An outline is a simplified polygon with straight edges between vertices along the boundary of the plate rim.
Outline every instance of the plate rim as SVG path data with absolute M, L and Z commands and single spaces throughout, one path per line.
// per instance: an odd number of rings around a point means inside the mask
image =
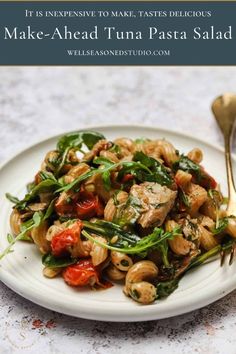
M 66 305 L 60 310 L 60 305 L 47 303 L 43 300 L 36 297 L 34 291 L 26 292 L 24 285 L 21 290 L 18 286 L 14 287 L 14 281 L 15 277 L 0 265 L 0 280 L 13 291 L 28 300 L 36 304 L 57 312 L 82 318 L 101 321 L 122 322 L 129 322 L 146 321 L 171 317 L 192 311 L 208 305 L 228 294 L 236 288 L 236 281 L 233 285 L 229 278 L 225 281 L 223 290 L 219 289 L 218 290 L 212 289 L 213 295 L 209 296 L 209 292 L 204 292 L 199 299 L 199 301 L 195 301 L 195 306 L 192 304 L 186 307 L 184 301 L 176 310 L 172 309 L 170 313 L 161 314 L 152 310 L 152 306 L 144 307 L 147 308 L 145 314 L 140 311 L 140 304 L 137 308 L 137 314 L 134 319 L 127 315 L 128 316 L 120 315 L 120 317 L 117 308 L 114 314 L 109 314 L 110 310 L 106 311 L 103 310 L 99 315 L 95 314 L 87 309 L 84 313 L 76 313 Z M 223 153 L 223 148 L 215 144 L 204 141 L 202 139 L 196 138 L 188 134 L 177 131 L 161 128 L 157 126 L 151 127 L 150 125 L 140 124 L 137 125 L 133 124 L 102 124 L 100 125 L 91 125 L 74 130 L 72 130 L 57 134 L 53 134 L 43 139 L 39 139 L 22 149 L 17 153 L 5 159 L 0 165 L 0 172 L 15 159 L 35 148 L 40 145 L 46 144 L 51 140 L 56 139 L 66 134 L 77 131 L 110 129 L 112 130 L 126 128 L 153 130 L 164 135 L 172 134 L 181 138 L 191 139 L 217 151 Z

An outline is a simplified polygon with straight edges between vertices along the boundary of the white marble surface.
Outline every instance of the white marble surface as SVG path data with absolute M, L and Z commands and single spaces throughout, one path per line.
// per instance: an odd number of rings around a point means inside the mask
M 88 125 L 107 124 L 143 123 L 192 134 L 200 138 L 222 145 L 222 140 L 214 122 L 209 107 L 213 98 L 222 92 L 236 91 L 236 68 L 232 67 L 142 67 L 78 67 L 74 68 L 48 67 L 1 67 L 0 75 L 0 163 L 35 141 L 57 133 L 80 128 Z M 25 300 L 0 283 L 0 354 L 12 353 L 29 354 L 36 352 L 57 353 L 117 354 L 122 353 L 132 354 L 155 353 L 191 353 L 214 354 L 219 353 L 236 354 L 236 291 L 221 300 L 201 310 L 166 320 L 130 324 L 102 323 L 73 318 L 46 310 Z

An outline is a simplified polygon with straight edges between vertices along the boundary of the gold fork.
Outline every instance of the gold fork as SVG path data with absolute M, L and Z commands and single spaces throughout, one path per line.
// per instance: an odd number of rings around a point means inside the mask
M 221 96 L 217 97 L 212 104 L 212 110 L 219 127 L 222 133 L 224 138 L 225 150 L 225 156 L 227 177 L 228 191 L 228 202 L 226 210 L 226 216 L 236 215 L 236 193 L 234 181 L 233 176 L 231 156 L 231 145 L 234 131 L 236 116 L 236 95 L 231 93 L 226 93 Z M 233 243 L 230 254 L 229 263 L 231 265 L 236 252 L 236 247 Z M 221 256 L 221 265 L 223 265 L 226 253 L 226 251 L 222 251 Z

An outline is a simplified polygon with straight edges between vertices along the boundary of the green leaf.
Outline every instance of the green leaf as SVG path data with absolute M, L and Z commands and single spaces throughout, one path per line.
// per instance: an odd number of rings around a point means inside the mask
M 106 191 L 109 191 L 111 188 L 111 178 L 110 173 L 109 171 L 105 171 L 102 175 L 102 179 L 104 187 L 105 187 Z
M 6 193 L 5 195 L 8 200 L 13 203 L 16 204 L 20 202 L 20 200 L 16 197 L 10 194 L 11 193 Z
M 29 193 L 30 193 L 35 186 L 36 185 L 35 182 L 29 182 L 26 186 L 28 194 Z
M 134 245 L 127 244 L 127 245 L 122 244 L 118 248 L 118 245 L 115 246 L 110 243 L 111 244 L 107 243 L 106 244 L 99 241 L 90 235 L 87 231 L 83 230 L 82 233 L 85 237 L 103 247 L 113 251 L 116 251 L 128 254 L 140 254 L 144 255 L 144 252 L 146 252 L 159 244 L 161 244 L 164 240 L 171 239 L 177 234 L 179 234 L 179 228 L 174 229 L 172 232 L 168 232 L 164 233 L 163 229 L 159 228 L 155 228 L 153 232 L 149 235 L 143 238 L 136 242 L 136 244 Z
M 173 163 L 173 167 L 172 165 L 174 171 L 177 172 L 177 170 L 181 170 L 191 174 L 195 176 L 198 183 L 199 181 L 200 183 L 201 175 L 201 171 L 200 166 L 188 158 L 187 156 L 181 155 L 179 160 Z
M 45 180 L 51 180 L 55 182 L 57 182 L 57 180 L 55 176 L 54 177 L 53 173 L 45 171 L 41 171 L 40 170 L 39 175 L 42 181 Z
M 159 282 L 156 287 L 157 289 L 157 297 L 158 299 L 163 298 L 168 296 L 175 291 L 178 287 L 179 282 L 180 280 L 179 278 L 175 278 L 175 279 L 169 281 Z
M 224 217 L 220 219 L 219 218 L 217 225 L 217 226 L 214 230 L 213 228 L 213 233 L 216 235 L 224 231 L 228 225 L 229 220 L 228 222 L 229 217 Z
M 30 192 L 31 193 L 26 194 L 25 197 L 16 204 L 16 208 L 19 209 L 25 209 L 28 203 L 36 198 L 39 194 L 40 193 L 50 191 L 54 192 L 56 188 L 61 187 L 61 184 L 55 180 L 53 179 L 45 179 L 35 186 Z
M 12 248 L 15 243 L 19 240 L 28 240 L 28 238 L 27 233 L 33 228 L 39 226 L 43 219 L 43 214 L 40 212 L 35 212 L 32 218 L 32 219 L 29 220 L 22 225 L 21 226 L 21 232 L 15 237 L 16 238 L 7 236 L 8 241 L 8 243 L 10 239 L 10 243 L 9 244 L 5 249 L 0 255 L 0 260 L 8 254 L 12 252 L 13 251 Z
M 102 220 L 96 220 L 96 222 L 89 222 L 84 220 L 83 223 L 84 229 L 95 234 L 105 236 L 106 240 L 110 242 L 114 236 L 118 236 L 118 240 L 117 241 L 114 245 L 118 246 L 123 247 L 124 243 L 132 245 L 135 245 L 140 239 L 140 237 L 133 233 L 124 230 L 118 225 L 114 223 Z
M 134 225 L 138 219 L 141 213 L 142 206 L 140 200 L 131 195 L 130 195 L 125 203 L 120 204 L 117 202 L 115 202 L 116 208 L 116 212 L 114 217 L 113 220 L 114 223 L 119 225 L 122 227 L 127 226 Z M 115 200 L 115 196 L 113 199 Z
M 54 207 L 56 199 L 56 198 L 52 200 L 49 205 L 43 218 L 45 220 L 49 218 L 51 216 L 54 211 Z
M 136 167 L 140 170 L 144 169 L 145 170 L 148 172 L 150 172 L 148 168 L 140 163 L 136 162 L 130 162 L 122 161 L 117 163 L 108 165 L 103 168 L 92 169 L 77 178 L 72 182 L 64 186 L 63 186 L 56 191 L 57 192 L 67 191 L 72 189 L 88 178 L 93 176 L 97 174 L 102 174 L 105 172 L 115 169 L 120 166 L 132 166 L 132 167 L 136 165 Z
M 161 244 L 156 247 L 160 252 L 162 257 L 162 261 L 165 267 L 170 267 L 170 264 L 168 258 L 168 252 L 169 248 L 167 240 L 164 240 Z
M 7 234 L 7 239 L 10 244 L 14 239 L 14 236 L 11 234 Z
M 74 264 L 77 262 L 77 259 L 68 257 L 64 257 L 58 258 L 54 256 L 50 253 L 49 253 L 42 256 L 42 262 L 44 266 L 51 268 L 65 267 L 69 265 Z
M 114 163 L 108 159 L 104 157 L 98 157 L 94 159 L 93 162 L 94 164 L 99 165 L 105 165 L 103 166 L 110 168 L 108 167 L 112 167 L 115 163 Z
M 155 182 L 161 185 L 171 186 L 174 182 L 172 177 L 169 172 L 164 165 L 163 165 L 158 161 L 155 159 L 151 157 L 149 157 L 142 152 L 136 152 L 133 159 L 134 161 L 138 161 L 143 165 L 147 167 L 151 172 L 152 173 L 146 173 L 143 169 L 143 171 L 139 170 L 135 171 L 135 177 L 141 182 Z
M 67 149 L 75 148 L 79 148 L 84 144 L 90 149 L 100 140 L 105 138 L 103 135 L 97 132 L 89 131 L 78 131 L 80 132 L 75 132 L 62 136 L 59 140 L 57 144 L 57 149 L 61 152 L 63 152 Z

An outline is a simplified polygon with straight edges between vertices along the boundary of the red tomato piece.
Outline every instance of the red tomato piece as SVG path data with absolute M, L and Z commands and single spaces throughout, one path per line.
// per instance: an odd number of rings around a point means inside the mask
M 124 175 L 121 181 L 123 183 L 129 182 L 130 181 L 134 179 L 134 176 L 133 175 L 128 173 L 129 174 Z
M 66 192 L 62 192 L 58 199 L 56 200 L 55 207 L 56 213 L 61 216 L 75 216 L 74 209 L 74 200 L 76 197 L 76 195 L 71 195 L 70 193 Z
M 217 187 L 217 183 L 214 178 L 207 173 L 204 169 L 205 168 L 201 168 L 201 186 L 207 189 L 215 189 Z
M 62 256 L 67 253 L 68 253 L 68 248 L 74 245 L 78 242 L 80 235 L 82 226 L 82 222 L 81 221 L 77 221 L 72 227 L 64 230 L 53 237 L 51 242 L 52 254 L 55 256 Z
M 88 285 L 93 286 L 94 284 L 99 282 L 99 279 L 98 272 L 94 266 L 93 265 L 90 259 L 85 259 L 87 260 L 80 260 L 77 264 L 69 266 L 63 271 L 63 277 L 66 283 L 71 286 L 84 286 Z
M 100 216 L 103 215 L 103 207 L 100 201 L 99 200 L 98 196 L 94 196 L 91 192 L 82 191 L 79 196 L 79 199 L 76 204 L 76 208 L 77 216 L 81 219 L 90 218 L 96 215 Z

